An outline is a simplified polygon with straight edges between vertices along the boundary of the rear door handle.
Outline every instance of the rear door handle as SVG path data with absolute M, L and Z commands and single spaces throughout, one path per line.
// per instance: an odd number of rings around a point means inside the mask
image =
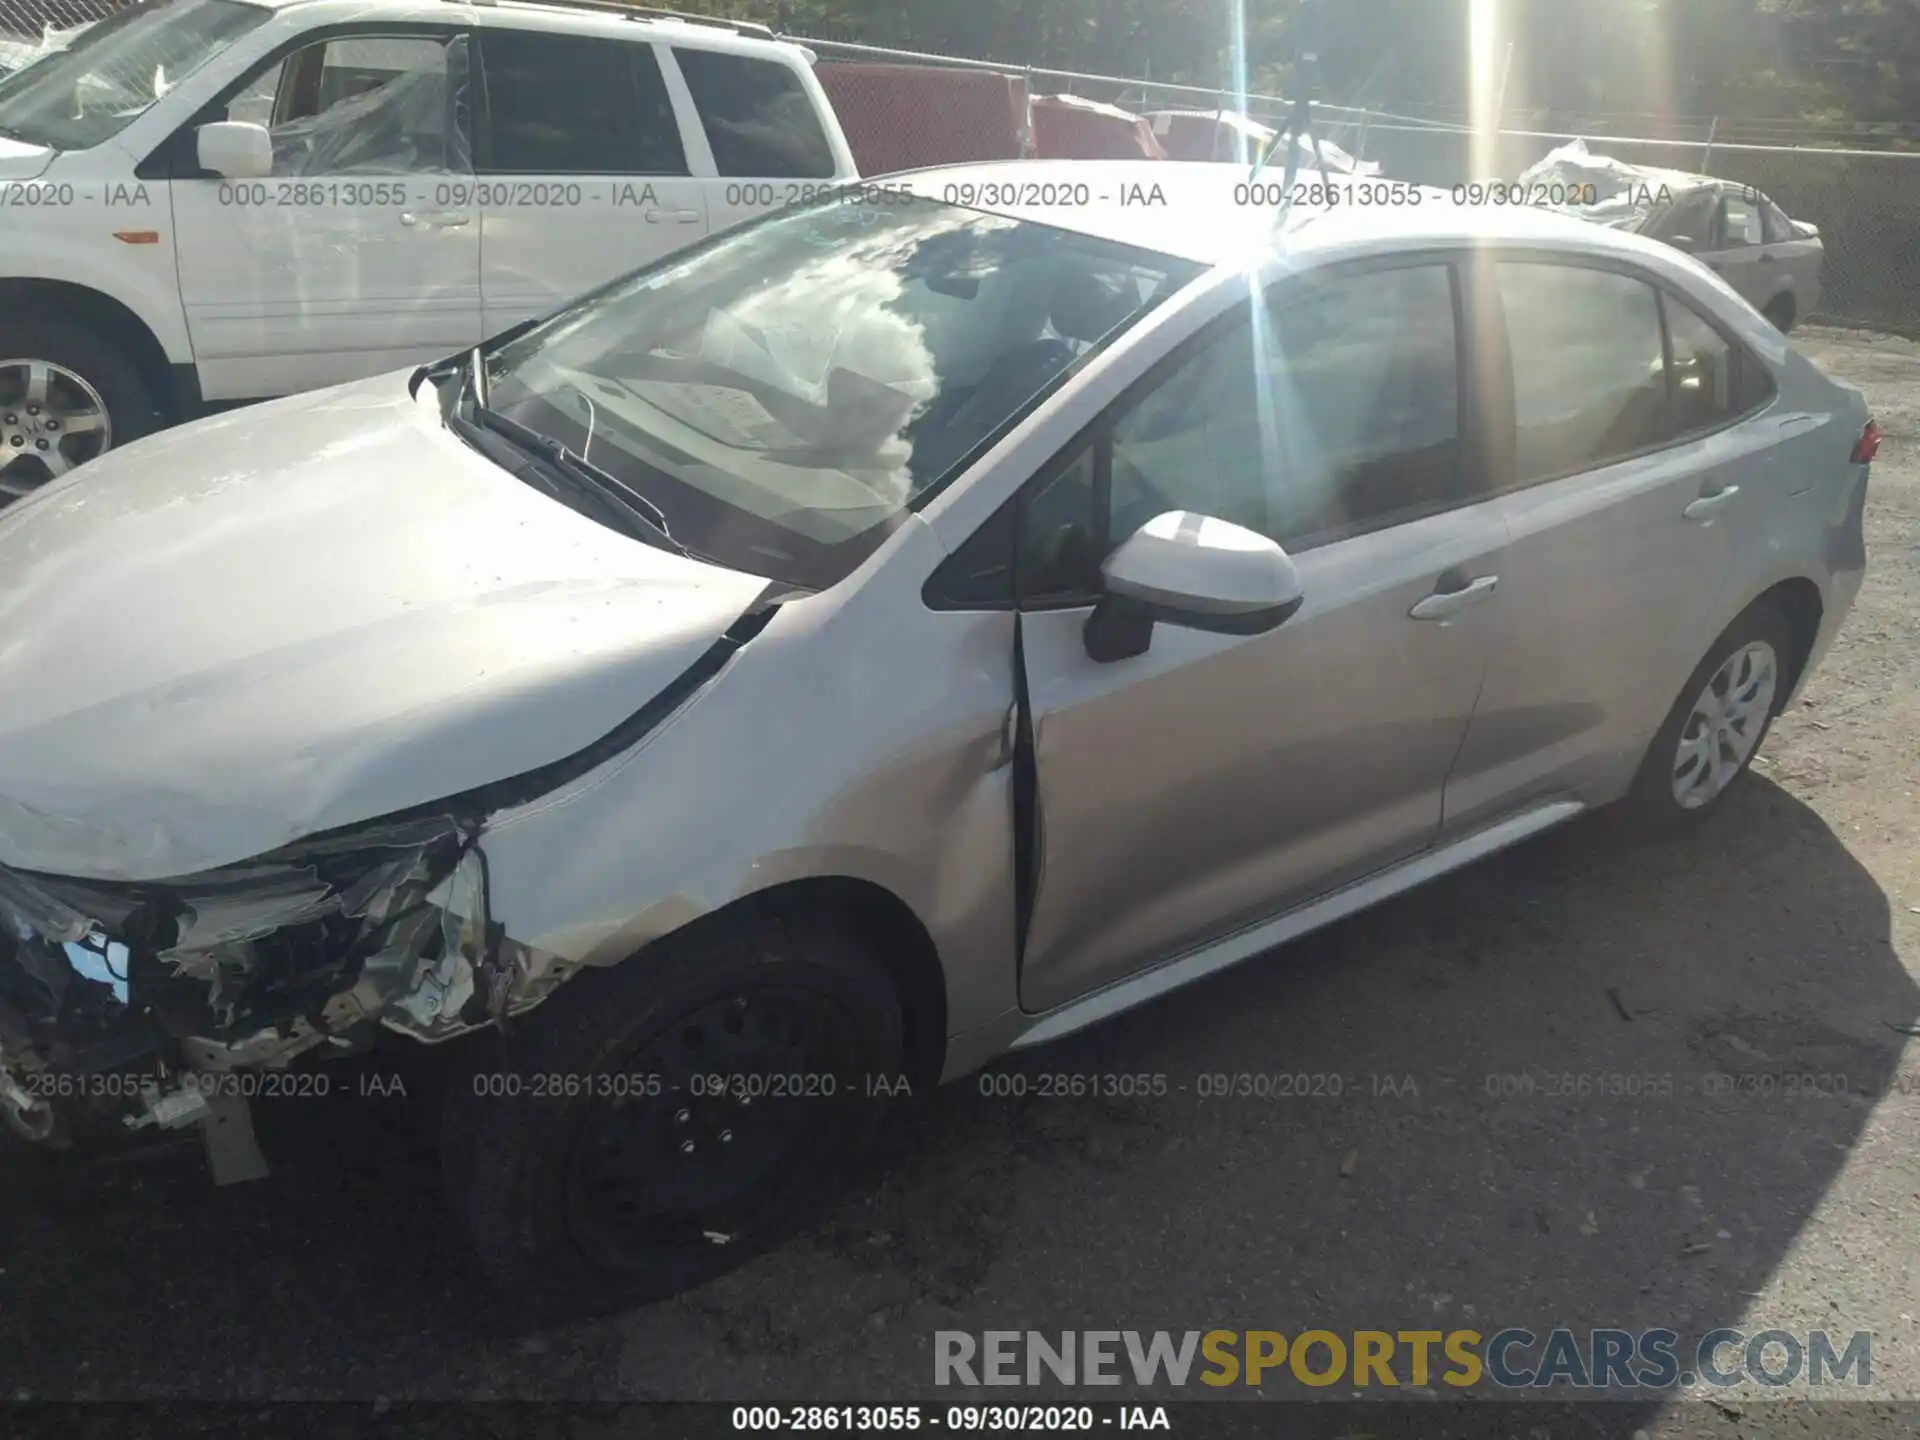
M 1708 522 L 1739 494 L 1738 485 L 1729 485 L 1709 495 L 1701 496 L 1687 506 L 1683 512 L 1687 519 L 1704 523 Z
M 685 224 L 697 223 L 699 216 L 699 211 L 690 209 L 676 210 L 650 209 L 642 213 L 644 220 L 651 225 L 669 221 Z
M 451 211 L 437 212 L 403 212 L 399 217 L 402 225 L 410 227 L 423 226 L 430 228 L 460 228 L 470 223 L 470 216 L 467 212 Z
M 1408 612 L 1413 619 L 1445 621 L 1491 596 L 1497 587 L 1498 577 L 1493 574 L 1475 578 L 1460 588 L 1446 591 L 1437 591 L 1415 604 Z

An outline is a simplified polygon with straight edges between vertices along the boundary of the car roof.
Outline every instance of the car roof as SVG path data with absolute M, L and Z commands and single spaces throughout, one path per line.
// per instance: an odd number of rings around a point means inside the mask
M 1027 160 L 928 168 L 875 179 L 872 184 L 910 186 L 916 194 L 1145 248 L 1211 266 L 1242 263 L 1283 252 L 1303 256 L 1337 250 L 1370 253 L 1430 245 L 1501 242 L 1645 259 L 1669 253 L 1659 243 L 1541 208 L 1520 205 L 1456 203 L 1453 191 L 1388 180 L 1335 176 L 1331 205 L 1317 171 L 1302 170 L 1295 180 L 1295 204 L 1281 217 L 1278 204 L 1285 178 L 1282 166 L 1269 166 L 1249 185 L 1250 168 L 1231 163 L 1145 160 Z
M 251 4 L 281 12 L 297 9 L 318 11 L 324 21 L 332 18 L 326 12 L 342 10 L 343 18 L 412 21 L 459 21 L 480 26 L 497 25 L 518 28 L 548 28 L 665 40 L 685 46 L 758 54 L 810 55 L 803 46 L 764 35 L 734 30 L 727 22 L 711 22 L 621 5 L 614 0 L 543 3 L 539 0 L 245 0 Z

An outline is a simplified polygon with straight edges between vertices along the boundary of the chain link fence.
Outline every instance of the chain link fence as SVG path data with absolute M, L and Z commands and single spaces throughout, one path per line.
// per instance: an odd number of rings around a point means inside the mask
M 110 0 L 0 0 L 0 75 L 21 67 L 32 58 L 64 40 L 67 34 L 102 17 L 117 6 Z
M 1477 136 L 1459 120 L 1316 104 L 1320 137 L 1357 160 L 1377 164 L 1384 177 L 1446 187 L 1469 180 L 1513 177 L 1563 142 L 1584 134 L 1594 152 L 1641 164 L 1708 173 L 1761 189 L 1795 218 L 1819 225 L 1825 251 L 1821 319 L 1920 334 L 1920 147 L 1920 123 L 1920 119 L 1869 135 L 1862 126 L 1830 133 L 1857 143 L 1836 145 L 1812 126 L 1790 121 L 1517 115 L 1493 137 Z M 1136 115 L 1159 111 L 1237 111 L 1276 127 L 1289 108 L 1280 95 L 1235 95 L 1203 87 L 898 51 L 840 39 L 794 37 L 814 50 L 864 173 L 877 174 L 903 165 L 1013 157 L 1032 152 L 1035 98 L 1065 93 Z M 127 0 L 0 0 L 0 72 L 19 66 L 73 31 L 120 8 Z M 881 69 L 939 74 L 923 105 L 900 105 L 900 90 L 873 81 Z M 1827 139 L 1827 143 L 1778 143 L 1795 137 Z M 1154 141 L 1142 138 L 1142 153 L 1154 153 Z M 1637 134 L 1604 133 L 1631 126 Z M 1126 117 L 1094 115 L 1116 124 Z

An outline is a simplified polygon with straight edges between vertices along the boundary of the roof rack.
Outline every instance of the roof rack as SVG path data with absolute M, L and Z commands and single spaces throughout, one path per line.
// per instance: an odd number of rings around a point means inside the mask
M 771 40 L 779 38 L 773 28 L 761 23 L 625 3 L 621 0 L 526 0 L 531 3 L 620 15 L 631 20 L 642 21 L 669 19 L 691 24 L 726 30 L 739 35 Z M 498 0 L 448 0 L 448 3 L 488 5 L 495 4 Z

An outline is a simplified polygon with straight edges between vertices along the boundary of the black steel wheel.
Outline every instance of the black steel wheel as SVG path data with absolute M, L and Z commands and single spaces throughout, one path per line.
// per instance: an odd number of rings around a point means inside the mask
M 884 966 L 857 934 L 821 921 L 764 915 L 696 927 L 612 970 L 579 976 L 490 1048 L 476 1051 L 450 1089 L 443 1130 L 443 1164 L 453 1200 L 489 1277 L 505 1292 L 545 1315 L 579 1314 L 658 1299 L 695 1287 L 769 1248 L 806 1223 L 830 1197 L 878 1123 L 885 1087 L 873 1082 L 902 1070 L 903 1033 L 898 999 Z

